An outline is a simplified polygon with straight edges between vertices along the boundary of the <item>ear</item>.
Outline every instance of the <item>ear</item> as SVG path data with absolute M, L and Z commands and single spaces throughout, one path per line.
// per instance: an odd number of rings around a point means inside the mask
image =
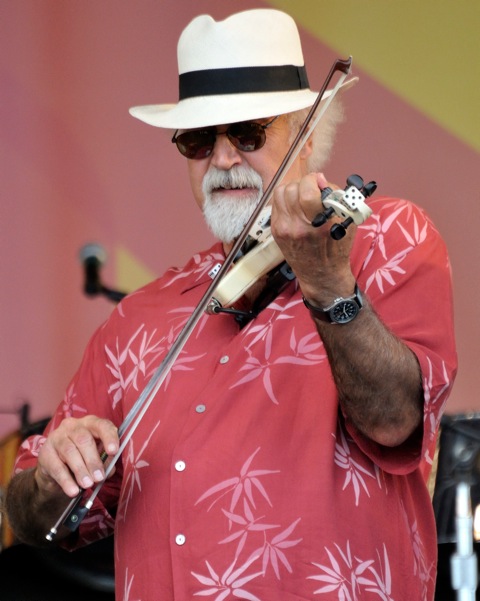
M 304 161 L 308 159 L 312 153 L 313 145 L 312 137 L 310 137 L 302 148 L 299 154 L 300 159 Z

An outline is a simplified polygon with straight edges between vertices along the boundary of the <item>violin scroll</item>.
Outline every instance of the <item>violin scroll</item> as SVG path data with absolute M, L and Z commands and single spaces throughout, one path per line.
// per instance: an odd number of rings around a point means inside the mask
M 364 201 L 375 192 L 377 185 L 375 181 L 371 181 L 365 184 L 363 180 L 359 175 L 354 174 L 347 177 L 347 184 L 344 190 L 333 190 L 329 187 L 323 189 L 321 193 L 322 202 L 325 208 L 325 210 L 317 215 L 312 222 L 312 227 L 319 227 L 327 222 L 327 220 L 335 214 L 344 219 L 343 222 L 334 224 L 330 230 L 331 237 L 338 240 L 345 236 L 347 227 L 352 223 L 359 225 L 362 223 L 371 215 L 372 211 Z

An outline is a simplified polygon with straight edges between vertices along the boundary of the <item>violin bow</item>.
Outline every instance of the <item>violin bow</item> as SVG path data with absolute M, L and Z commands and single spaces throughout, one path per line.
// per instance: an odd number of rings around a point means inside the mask
M 58 532 L 58 528 L 63 525 L 73 532 L 77 529 L 84 517 L 91 508 L 103 485 L 109 476 L 133 434 L 152 402 L 194 329 L 204 313 L 218 284 L 232 264 L 261 212 L 271 199 L 274 190 L 297 157 L 316 127 L 351 70 L 352 56 L 345 60 L 338 59 L 334 62 L 306 118 L 292 144 L 251 216 L 202 298 L 159 365 L 120 426 L 118 432 L 120 443 L 117 453 L 108 460 L 106 453 L 102 453 L 102 459 L 105 463 L 105 479 L 94 487 L 86 501 L 82 504 L 86 492 L 83 488 L 70 502 L 46 536 L 47 540 L 52 541 Z M 340 73 L 337 81 L 328 97 L 317 111 L 323 96 L 336 73 Z

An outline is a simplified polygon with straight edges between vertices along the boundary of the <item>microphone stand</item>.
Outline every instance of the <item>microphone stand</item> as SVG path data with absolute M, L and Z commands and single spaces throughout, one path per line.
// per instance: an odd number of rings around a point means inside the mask
M 87 244 L 80 249 L 80 259 L 83 264 L 85 277 L 83 289 L 84 293 L 88 296 L 93 296 L 102 295 L 113 302 L 118 303 L 126 296 L 126 293 L 118 290 L 112 289 L 104 285 L 101 279 L 100 270 L 106 259 L 106 254 L 104 248 L 97 244 Z
M 478 576 L 477 557 L 473 550 L 473 522 L 471 506 L 470 489 L 470 485 L 466 482 L 458 482 L 456 490 L 456 514 L 455 521 L 457 541 L 456 545 L 456 549 L 451 558 L 451 573 L 452 587 L 457 593 L 457 601 L 475 601 Z

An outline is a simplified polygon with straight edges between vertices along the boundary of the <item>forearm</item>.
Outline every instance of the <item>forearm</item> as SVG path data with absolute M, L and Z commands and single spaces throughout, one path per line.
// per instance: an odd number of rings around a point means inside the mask
M 416 356 L 404 343 L 391 333 L 374 312 L 364 294 L 364 307 L 353 321 L 344 325 L 326 323 L 315 320 L 320 335 L 323 341 L 329 359 L 341 406 L 344 412 L 352 422 L 364 435 L 382 445 L 395 446 L 406 440 L 422 423 L 423 411 L 423 394 L 420 369 Z
M 36 546 L 42 546 L 51 545 L 45 537 L 56 522 L 70 500 L 60 489 L 47 491 L 40 491 L 35 478 L 35 468 L 24 471 L 14 476 L 8 486 L 6 498 L 6 508 L 9 522 L 17 538 L 23 542 Z M 69 530 L 61 527 L 56 538 L 61 539 L 70 534 Z

